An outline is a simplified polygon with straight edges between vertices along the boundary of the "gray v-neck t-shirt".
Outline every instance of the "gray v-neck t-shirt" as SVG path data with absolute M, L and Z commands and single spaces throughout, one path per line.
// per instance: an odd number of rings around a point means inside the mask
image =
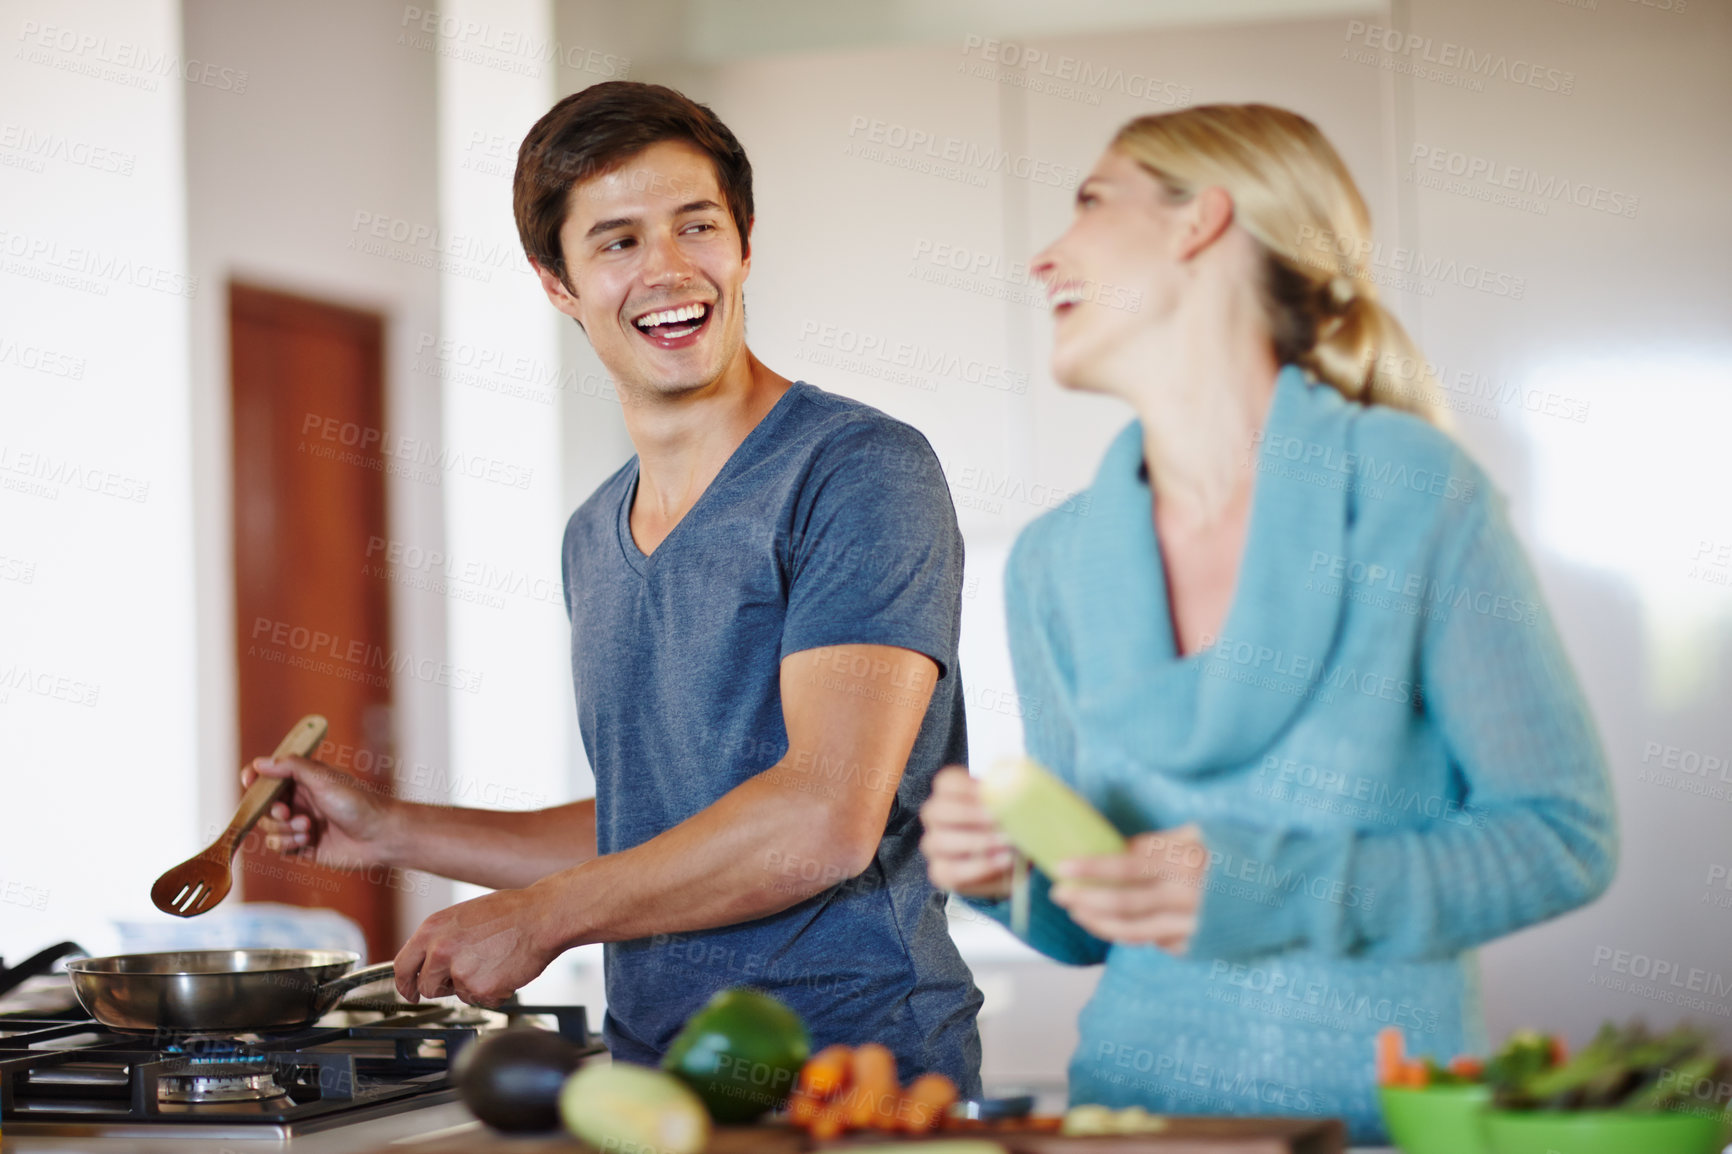
M 966 1094 L 979 1092 L 978 992 L 948 933 L 943 894 L 927 880 L 917 813 L 938 767 L 967 759 L 958 644 L 964 549 L 946 481 L 932 448 L 917 430 L 867 406 L 796 381 L 751 431 L 693 507 L 649 556 L 636 546 L 628 523 L 639 472 L 635 456 L 572 515 L 563 540 L 563 574 L 580 730 L 596 779 L 598 847 L 604 855 L 635 847 L 713 804 L 728 791 L 776 765 L 788 749 L 780 691 L 781 663 L 791 657 L 798 677 L 838 678 L 842 658 L 829 647 L 854 644 L 892 645 L 926 654 L 941 670 L 871 866 L 776 914 L 734 926 L 607 944 L 605 1041 L 618 1060 L 656 1062 L 689 1016 L 719 989 L 742 984 L 769 991 L 801 1013 L 817 1046 L 879 1041 L 894 1050 L 903 1079 L 928 1071 L 945 1072 Z M 884 767 L 792 761 L 775 779 L 791 789 L 831 793 L 883 779 Z M 826 877 L 824 864 L 764 845 L 764 868 L 789 889 Z M 866 682 L 873 694 L 903 695 L 912 689 L 885 673 Z

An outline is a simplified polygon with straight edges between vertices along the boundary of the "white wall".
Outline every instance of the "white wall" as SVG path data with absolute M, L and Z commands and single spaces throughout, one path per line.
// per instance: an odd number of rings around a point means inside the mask
M 440 283 L 433 240 L 399 243 L 391 235 L 424 237 L 439 224 L 436 150 L 435 54 L 405 22 L 405 6 L 382 0 L 263 5 L 186 0 L 186 54 L 247 71 L 243 93 L 204 87 L 189 93 L 187 183 L 192 259 L 204 287 L 193 311 L 193 419 L 197 473 L 201 830 L 225 825 L 237 798 L 234 775 L 243 758 L 267 751 L 239 750 L 236 727 L 227 281 L 232 278 L 379 312 L 386 316 L 385 432 L 426 444 L 442 444 L 439 364 L 428 352 L 439 326 Z M 433 801 L 441 792 L 417 784 L 451 782 L 446 690 L 432 682 L 399 676 L 393 686 L 399 787 Z M 442 574 L 402 565 L 392 586 L 392 644 L 397 651 L 439 661 L 445 654 L 447 598 L 417 579 Z M 445 552 L 444 485 L 422 481 L 427 469 L 386 473 L 389 541 L 429 552 Z M 427 880 L 424 892 L 408 894 L 410 924 L 449 901 L 449 885 Z
M 1580 1041 L 1600 1019 L 1641 1017 L 1658 1026 L 1689 1017 L 1732 1042 L 1732 842 L 1732 722 L 1724 708 L 1732 696 L 1732 507 L 1722 441 L 1732 413 L 1732 286 L 1723 269 L 1732 236 L 1719 193 L 1732 178 L 1723 122 L 1732 106 L 1732 10 L 1721 4 L 1600 0 L 1590 7 L 1554 2 L 1510 5 L 1429 1 L 1412 5 L 1411 32 L 1433 40 L 1540 64 L 1559 91 L 1488 79 L 1482 92 L 1420 78 L 1403 85 L 1398 149 L 1404 181 L 1415 144 L 1445 153 L 1446 177 L 1453 153 L 1531 172 L 1536 190 L 1568 180 L 1586 205 L 1545 198 L 1545 213 L 1404 182 L 1412 207 L 1406 241 L 1454 257 L 1492 264 L 1527 283 L 1520 302 L 1441 286 L 1421 304 L 1421 337 L 1432 358 L 1452 370 L 1504 384 L 1491 416 L 1460 414 L 1460 432 L 1504 487 L 1593 706 L 1609 756 L 1624 840 L 1621 868 L 1609 895 L 1586 911 L 1499 942 L 1483 952 L 1488 1016 L 1494 1036 L 1524 1022 L 1565 1023 Z M 1675 975 L 1637 980 L 1655 962 L 1676 968 Z
M 13 961 L 59 939 L 102 929 L 107 917 L 147 912 L 154 872 L 173 863 L 151 847 L 189 845 L 198 817 L 195 802 L 199 750 L 188 334 L 189 310 L 209 299 L 213 288 L 188 267 L 182 109 L 194 86 L 182 78 L 179 6 L 167 0 L 30 3 L 7 0 L 0 7 L 6 61 L 0 68 L 0 810 L 0 951 Z
M 448 601 L 449 657 L 453 664 L 482 674 L 480 692 L 451 694 L 451 762 L 458 781 L 489 783 L 467 803 L 520 810 L 566 801 L 567 728 L 557 721 L 572 709 L 558 547 L 566 517 L 557 408 L 561 383 L 511 377 L 514 365 L 558 367 L 558 314 L 548 305 L 521 249 L 511 215 L 511 173 L 517 144 L 554 100 L 556 67 L 502 50 L 506 43 L 543 43 L 553 39 L 553 12 L 546 0 L 472 1 L 441 7 L 438 37 L 450 26 L 488 27 L 491 33 L 471 51 L 438 56 L 440 228 L 444 234 L 465 239 L 461 255 L 441 269 L 440 339 L 434 348 L 451 370 L 443 380 L 443 443 L 476 466 L 450 477 L 445 487 L 447 544 L 461 571 L 478 573 L 481 598 Z M 464 885 L 459 898 L 484 892 Z

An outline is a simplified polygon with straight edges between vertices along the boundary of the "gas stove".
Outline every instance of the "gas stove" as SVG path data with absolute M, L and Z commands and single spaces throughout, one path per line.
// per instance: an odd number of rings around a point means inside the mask
M 482 1034 L 525 1021 L 556 1030 L 594 1055 L 606 1052 L 589 1028 L 583 1006 L 507 1006 L 498 1011 L 444 1003 L 420 1004 L 348 1003 L 311 1026 L 291 1031 L 233 1035 L 133 1034 L 109 1030 L 90 1020 L 0 1015 L 0 1122 L 8 1151 L 174 1148 L 192 1150 L 208 1142 L 290 1145 L 297 1151 L 355 1149 L 378 1143 L 381 1135 L 426 1132 L 420 1114 L 444 1106 L 428 1123 L 450 1126 L 468 1122 L 449 1077 L 450 1065 L 465 1045 Z M 376 1122 L 412 1112 L 418 1116 L 383 1130 Z

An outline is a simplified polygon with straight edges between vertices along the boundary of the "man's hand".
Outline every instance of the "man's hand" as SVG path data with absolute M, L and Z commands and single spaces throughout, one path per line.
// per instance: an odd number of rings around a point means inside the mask
M 523 889 L 505 889 L 452 906 L 427 917 L 394 959 L 397 991 L 408 1002 L 454 994 L 468 1004 L 494 1006 L 538 976 L 561 950 L 544 944 L 546 937 L 542 932 L 558 895 L 539 885 Z
M 1050 892 L 1051 900 L 1066 910 L 1078 925 L 1100 939 L 1131 944 L 1153 944 L 1176 955 L 1184 955 L 1196 930 L 1209 857 L 1198 826 L 1191 824 L 1171 830 L 1135 836 L 1124 854 L 1075 859 L 1063 864 Z
M 978 784 L 963 766 L 947 766 L 934 776 L 931 794 L 920 810 L 923 833 L 919 848 L 927 860 L 929 877 L 934 885 L 966 897 L 994 899 L 1009 895 L 1012 860 L 1012 848 L 979 798 Z
M 288 778 L 294 783 L 285 800 L 279 800 L 257 824 L 268 849 L 286 853 L 311 855 L 321 865 L 339 869 L 387 863 L 388 845 L 393 828 L 393 800 L 366 781 L 320 762 L 298 757 L 259 758 L 241 772 L 243 790 L 259 775 Z

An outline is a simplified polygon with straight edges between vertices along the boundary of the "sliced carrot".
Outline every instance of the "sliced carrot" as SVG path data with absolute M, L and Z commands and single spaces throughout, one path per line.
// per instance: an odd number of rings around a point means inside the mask
M 818 1112 L 806 1129 L 813 1139 L 823 1141 L 835 1138 L 842 1134 L 847 1127 L 848 1121 L 842 1108 L 832 1104 L 820 1104 Z
M 1464 1078 L 1477 1079 L 1483 1077 L 1484 1065 L 1480 1059 L 1471 1056 L 1461 1055 L 1451 1060 L 1448 1067 L 1450 1072 Z
M 851 1051 L 846 1045 L 831 1045 L 810 1058 L 801 1070 L 799 1081 L 799 1090 L 821 1100 L 829 1099 L 841 1091 L 847 1083 L 851 1062 Z
M 788 1108 L 791 1122 L 814 1137 L 822 1139 L 833 1138 L 844 1132 L 848 1127 L 847 1106 L 842 1103 L 821 1101 L 809 1095 L 796 1093 L 790 1097 Z
M 1403 1069 L 1405 1049 L 1403 1032 L 1397 1027 L 1390 1026 L 1379 1031 L 1375 1039 L 1376 1077 L 1378 1085 L 1388 1086 L 1399 1084 L 1397 1080 Z
M 1429 1070 L 1424 1062 L 1416 1060 L 1406 1063 L 1406 1085 L 1412 1088 L 1424 1089 L 1429 1083 Z
M 787 1108 L 790 1120 L 794 1125 L 805 1128 L 817 1117 L 824 1104 L 810 1094 L 798 1090 L 788 1099 Z
M 852 1084 L 848 1096 L 848 1121 L 855 1127 L 895 1128 L 895 1113 L 900 1094 L 894 1056 L 888 1048 L 880 1044 L 870 1043 L 857 1047 L 852 1054 Z
M 897 1118 L 902 1129 L 912 1132 L 922 1132 L 936 1128 L 958 1096 L 957 1088 L 949 1078 L 939 1073 L 928 1073 L 916 1078 L 903 1095 L 897 1110 Z

